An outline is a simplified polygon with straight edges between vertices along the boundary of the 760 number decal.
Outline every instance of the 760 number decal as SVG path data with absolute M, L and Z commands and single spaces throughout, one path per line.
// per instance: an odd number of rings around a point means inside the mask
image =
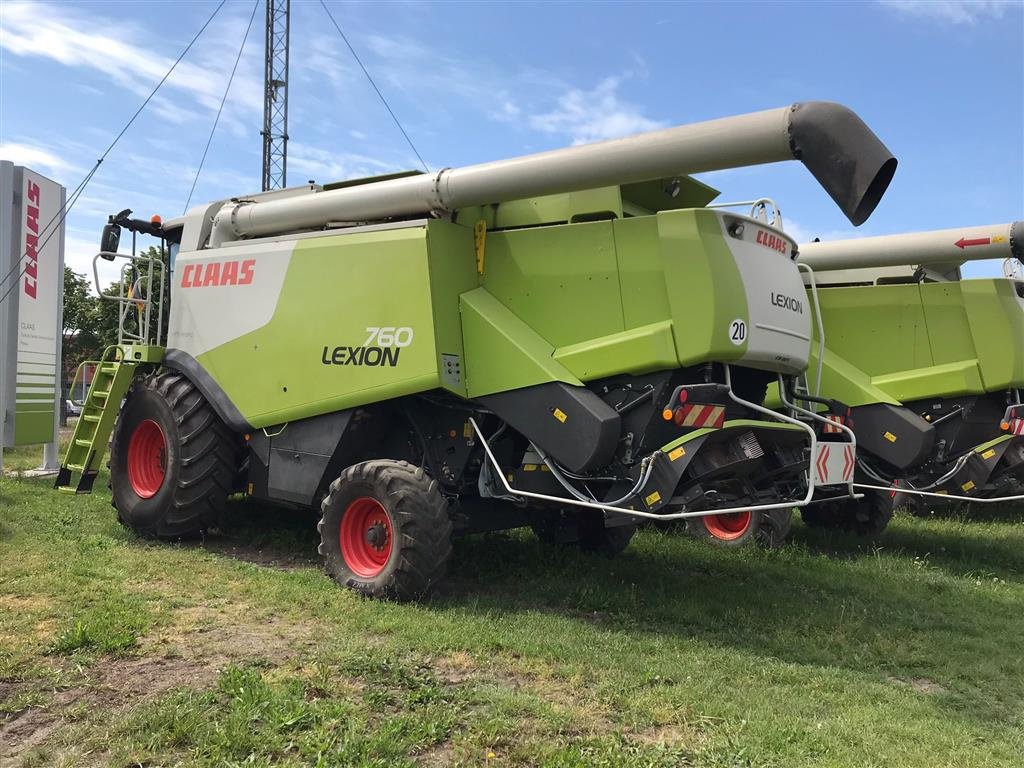
M 410 327 L 367 327 L 365 331 L 370 334 L 363 346 L 397 347 L 401 348 L 409 346 L 413 340 L 414 330 Z

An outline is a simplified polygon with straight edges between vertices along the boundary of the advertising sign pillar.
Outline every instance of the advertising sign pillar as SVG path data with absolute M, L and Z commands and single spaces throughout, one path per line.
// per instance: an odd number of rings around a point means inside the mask
M 58 465 L 59 419 L 63 377 L 61 356 L 63 292 L 64 242 L 63 223 L 58 223 L 65 200 L 65 189 L 59 184 L 27 168 L 0 160 L 0 267 L 0 297 L 6 296 L 0 304 L 0 446 L 7 447 L 45 443 L 43 468 L 56 470 Z

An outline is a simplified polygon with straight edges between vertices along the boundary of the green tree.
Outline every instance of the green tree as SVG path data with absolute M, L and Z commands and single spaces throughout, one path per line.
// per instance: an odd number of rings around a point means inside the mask
M 90 291 L 90 284 L 84 276 L 65 266 L 64 273 L 64 303 L 62 337 L 62 357 L 66 381 L 70 382 L 79 364 L 94 355 L 101 344 L 100 340 L 103 334 L 102 319 L 98 311 L 98 300 Z

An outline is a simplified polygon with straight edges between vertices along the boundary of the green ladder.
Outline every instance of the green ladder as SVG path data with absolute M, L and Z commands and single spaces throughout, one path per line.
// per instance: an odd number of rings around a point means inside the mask
M 153 348 L 112 346 L 105 350 L 101 360 L 95 363 L 95 372 L 70 444 L 54 485 L 61 492 L 83 494 L 91 491 L 107 448 L 121 402 L 127 393 L 140 363 L 150 361 L 151 355 L 142 353 Z M 72 478 L 78 474 L 78 483 L 72 486 Z

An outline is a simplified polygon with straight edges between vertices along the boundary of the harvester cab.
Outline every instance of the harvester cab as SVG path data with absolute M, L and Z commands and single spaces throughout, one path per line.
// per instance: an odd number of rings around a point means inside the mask
M 845 403 L 845 413 L 829 412 L 835 421 L 844 420 L 855 430 L 860 450 L 856 485 L 868 495 L 876 529 L 887 520 L 894 502 L 921 513 L 949 503 L 1019 500 L 1024 489 L 1024 281 L 1014 271 L 1024 250 L 1024 221 L 1015 223 L 800 245 L 800 262 L 813 267 L 822 324 L 827 333 L 822 356 L 814 344 L 811 371 L 820 370 L 820 390 Z M 817 524 L 853 525 L 854 505 L 844 501 L 810 508 L 803 515 Z M 1003 259 L 1007 277 L 962 279 L 961 264 L 973 259 Z
M 209 203 L 161 227 L 178 233 L 166 343 L 124 344 L 110 367 L 119 387 L 95 393 L 112 421 L 110 478 L 119 519 L 140 534 L 168 538 L 193 535 L 219 523 L 231 492 L 320 510 L 321 553 L 333 578 L 368 595 L 419 595 L 439 578 L 449 554 L 451 534 L 531 525 L 540 536 L 611 554 L 625 548 L 639 519 L 687 520 L 714 541 L 735 545 L 759 538 L 775 544 L 787 534 L 792 508 L 810 503 L 818 486 L 849 489 L 855 446 L 849 429 L 822 439 L 811 425 L 820 414 L 776 414 L 763 404 L 769 384 L 782 381 L 784 391 L 807 367 L 813 333 L 795 245 L 761 200 L 747 213 L 709 205 L 717 193 L 688 174 L 799 158 L 855 225 L 870 216 L 892 177 L 897 162 L 859 117 L 840 105 L 814 102 L 475 166 L 295 188 Z M 95 472 L 104 435 L 98 428 L 80 439 L 94 452 L 66 466 L 61 486 L 77 471 Z

